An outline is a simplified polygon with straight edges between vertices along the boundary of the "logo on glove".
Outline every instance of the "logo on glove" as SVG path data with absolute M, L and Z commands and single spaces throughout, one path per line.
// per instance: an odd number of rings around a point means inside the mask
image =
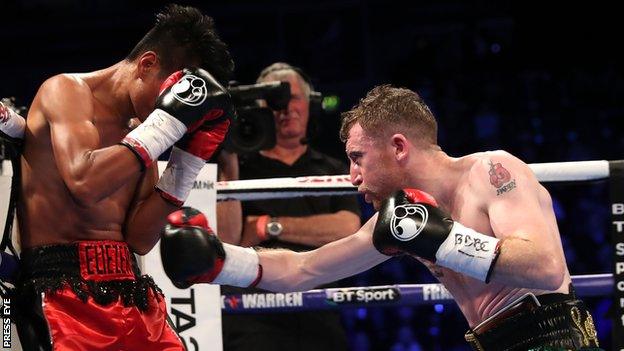
M 197 106 L 203 103 L 207 97 L 207 91 L 206 82 L 201 78 L 191 74 L 187 74 L 180 79 L 176 84 L 172 86 L 171 91 L 173 94 L 174 98 L 181 102 L 191 106 Z
M 419 204 L 410 204 L 408 205 L 401 205 L 394 208 L 393 214 L 390 223 L 392 235 L 399 241 L 408 241 L 416 237 L 422 231 L 426 224 L 428 219 L 428 212 L 426 208 Z

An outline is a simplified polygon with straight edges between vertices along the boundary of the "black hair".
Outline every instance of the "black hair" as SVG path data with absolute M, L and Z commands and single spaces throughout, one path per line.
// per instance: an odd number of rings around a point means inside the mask
M 156 22 L 154 26 L 137 44 L 125 59 L 132 61 L 136 59 L 145 52 L 150 50 L 157 53 L 164 75 L 168 75 L 185 67 L 198 66 L 210 72 L 225 87 L 233 75 L 234 64 L 227 46 L 218 35 L 215 28 L 214 21 L 211 17 L 204 15 L 196 8 L 183 6 L 175 4 L 169 4 L 160 12 L 156 16 Z

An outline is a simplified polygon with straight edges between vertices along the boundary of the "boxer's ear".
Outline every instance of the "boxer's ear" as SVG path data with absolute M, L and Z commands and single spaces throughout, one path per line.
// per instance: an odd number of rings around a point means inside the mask
M 140 79 L 158 72 L 159 70 L 159 62 L 158 55 L 153 51 L 145 51 L 137 60 L 137 73 Z
M 394 155 L 395 159 L 399 162 L 404 162 L 407 158 L 409 151 L 408 142 L 407 138 L 402 134 L 398 133 L 390 136 L 390 142 L 392 146 L 394 151 Z

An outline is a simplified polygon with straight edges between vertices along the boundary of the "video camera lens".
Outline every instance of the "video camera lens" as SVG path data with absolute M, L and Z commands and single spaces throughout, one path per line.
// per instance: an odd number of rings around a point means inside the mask
M 275 131 L 275 125 L 272 110 L 256 106 L 245 106 L 243 107 L 237 107 L 237 115 L 232 124 L 226 140 L 224 146 L 228 150 L 240 153 L 248 153 L 260 150 L 264 150 L 272 148 L 276 144 Z
M 228 90 L 238 115 L 234 119 L 224 145 L 225 149 L 238 153 L 249 153 L 274 147 L 276 142 L 275 133 L 275 124 L 272 112 L 286 109 L 291 98 L 289 82 L 274 81 L 248 85 L 231 86 Z M 322 115 L 322 95 L 317 92 L 310 92 L 310 123 L 314 123 L 318 116 Z M 258 100 L 264 100 L 267 107 L 263 107 L 258 104 Z M 308 128 L 309 131 L 315 128 Z
M 286 108 L 291 97 L 290 92 L 290 84 L 286 82 L 268 82 L 251 85 L 245 85 L 235 86 L 228 89 L 238 116 L 234 119 L 224 145 L 224 149 L 239 153 L 247 153 L 269 149 L 275 146 L 275 125 L 272 111 Z M 264 100 L 268 107 L 260 107 L 257 100 Z

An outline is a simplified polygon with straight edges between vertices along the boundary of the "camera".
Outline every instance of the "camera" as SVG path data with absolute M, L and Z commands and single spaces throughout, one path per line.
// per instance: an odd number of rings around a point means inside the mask
M 269 149 L 275 146 L 275 126 L 273 111 L 286 109 L 291 98 L 289 82 L 274 81 L 248 85 L 230 86 L 228 90 L 231 96 L 237 115 L 233 120 L 227 137 L 224 144 L 225 149 L 241 154 Z M 309 98 L 310 113 L 308 133 L 312 133 L 316 130 L 317 120 L 322 113 L 322 94 L 312 91 Z M 265 100 L 266 106 L 260 105 L 259 100 Z
M 224 147 L 225 149 L 239 153 L 247 153 L 272 148 L 275 144 L 275 126 L 272 111 L 287 108 L 290 97 L 290 84 L 286 82 L 268 82 L 259 84 L 235 86 L 228 89 L 237 114 L 233 120 Z M 266 100 L 266 107 L 260 105 L 259 100 Z

